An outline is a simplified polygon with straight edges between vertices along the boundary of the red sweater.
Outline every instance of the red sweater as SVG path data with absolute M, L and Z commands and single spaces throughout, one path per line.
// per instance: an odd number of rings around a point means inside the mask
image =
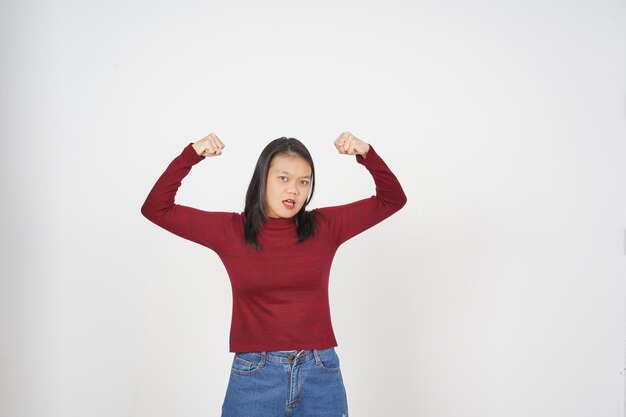
M 267 218 L 257 237 L 263 249 L 259 251 L 245 243 L 244 236 L 245 213 L 205 211 L 175 203 L 175 196 L 184 178 L 195 164 L 206 158 L 196 154 L 191 142 L 169 165 L 149 193 L 141 209 L 142 214 L 151 221 L 174 234 L 202 245 L 216 252 L 224 264 L 230 279 L 233 297 L 230 336 L 230 352 L 267 351 L 301 349 L 323 349 L 337 345 L 331 322 L 328 294 L 329 275 L 334 254 L 342 243 L 380 222 L 402 208 L 406 202 L 406 197 L 399 182 L 371 145 L 365 159 L 357 154 L 355 160 L 372 174 L 376 187 L 376 195 L 349 204 L 314 209 L 324 216 L 316 216 L 319 226 L 313 236 L 299 244 L 294 218 Z

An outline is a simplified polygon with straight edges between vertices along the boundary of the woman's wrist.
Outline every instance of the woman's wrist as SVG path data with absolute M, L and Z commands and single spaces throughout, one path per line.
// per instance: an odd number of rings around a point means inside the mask
M 368 152 L 370 148 L 370 145 L 366 143 L 365 146 L 366 144 L 366 150 L 365 148 L 364 152 L 360 153 L 360 155 L 364 158 L 366 158 Z
M 197 142 L 195 143 L 193 143 L 192 146 L 197 154 L 199 155 L 197 156 L 202 156 L 202 154 L 204 150 L 199 146 Z

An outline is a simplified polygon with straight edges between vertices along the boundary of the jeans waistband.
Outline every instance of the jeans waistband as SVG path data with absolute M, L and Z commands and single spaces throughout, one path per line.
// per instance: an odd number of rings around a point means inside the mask
M 333 347 L 323 349 L 313 349 L 307 350 L 305 349 L 297 351 L 296 350 L 290 351 L 274 351 L 248 352 L 265 360 L 266 361 L 284 363 L 301 363 L 315 358 L 319 362 L 319 352 L 335 348 Z

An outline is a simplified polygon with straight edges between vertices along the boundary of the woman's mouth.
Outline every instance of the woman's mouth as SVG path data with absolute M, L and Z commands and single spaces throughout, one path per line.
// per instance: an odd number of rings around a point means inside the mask
M 282 202 L 285 208 L 292 210 L 291 209 L 295 208 L 296 203 L 295 200 L 292 199 L 282 200 Z

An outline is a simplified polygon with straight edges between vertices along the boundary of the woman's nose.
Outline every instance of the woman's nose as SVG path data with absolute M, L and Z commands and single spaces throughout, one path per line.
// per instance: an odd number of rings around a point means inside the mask
M 289 184 L 287 190 L 288 193 L 298 194 L 299 191 L 296 185 L 292 184 Z

